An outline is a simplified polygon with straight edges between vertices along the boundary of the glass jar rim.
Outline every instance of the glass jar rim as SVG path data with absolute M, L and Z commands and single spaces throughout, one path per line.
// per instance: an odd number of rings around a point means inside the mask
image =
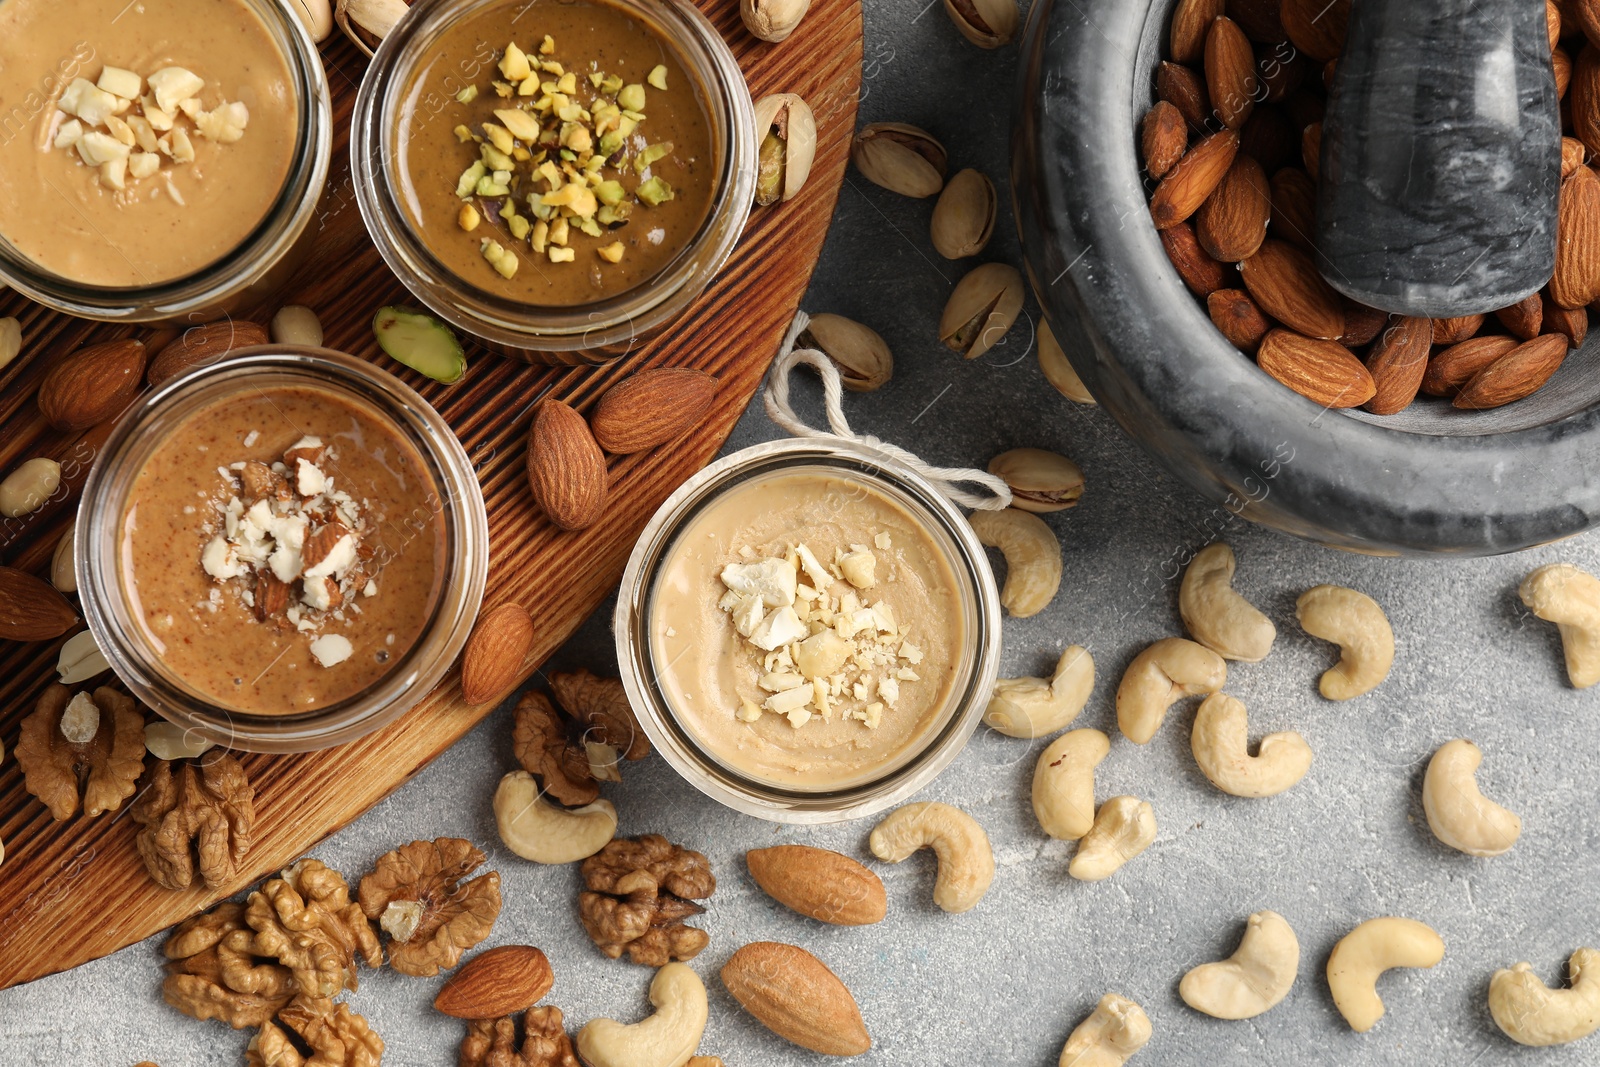
M 318 49 L 302 21 L 285 4 L 267 0 L 242 0 L 261 18 L 289 64 L 299 123 L 292 159 L 281 190 L 257 226 L 237 246 L 192 273 L 148 285 L 124 287 L 97 286 L 76 282 L 38 267 L 0 238 L 0 281 L 37 302 L 66 314 L 103 321 L 147 321 L 180 320 L 194 313 L 211 314 L 217 307 L 260 282 L 289 253 L 312 220 L 330 165 L 333 126 L 329 87 Z
M 646 735 L 672 768 L 698 790 L 734 810 L 774 822 L 804 824 L 838 822 L 867 816 L 904 801 L 942 773 L 962 750 L 976 728 L 998 673 L 1001 631 L 999 595 L 986 552 L 962 512 L 921 475 L 888 454 L 858 441 L 826 436 L 783 439 L 749 447 L 719 459 L 685 482 L 658 508 L 638 538 L 626 566 L 612 623 L 622 682 Z M 660 566 L 700 507 L 746 480 L 809 464 L 842 467 L 891 491 L 891 495 L 937 525 L 956 550 L 948 563 L 973 596 L 972 667 L 949 697 L 950 712 L 941 726 L 930 730 L 911 759 L 867 781 L 829 792 L 789 790 L 731 772 L 693 738 L 663 695 L 655 673 L 649 625 L 649 600 Z
M 698 233 L 660 274 L 628 290 L 596 302 L 568 307 L 542 307 L 508 300 L 468 283 L 440 263 L 414 232 L 388 178 L 398 156 L 387 148 L 395 110 L 422 58 L 415 42 L 434 38 L 468 9 L 517 0 L 441 0 L 413 6 L 382 41 L 362 82 L 352 116 L 351 163 L 358 206 L 371 237 L 387 265 L 417 299 L 454 326 L 488 342 L 514 350 L 579 353 L 605 352 L 601 362 L 619 356 L 685 309 L 727 260 L 744 229 L 754 198 L 756 151 L 753 104 L 737 60 L 713 25 L 693 4 L 680 0 L 589 0 L 647 14 L 657 31 L 674 30 L 668 42 L 701 85 L 718 161 L 714 198 Z
M 445 421 L 422 396 L 398 378 L 364 360 L 331 350 L 287 345 L 263 345 L 239 350 L 223 362 L 193 370 L 165 383 L 135 403 L 119 420 L 92 466 L 84 490 L 74 533 L 74 560 L 85 622 L 118 677 L 142 702 L 164 718 L 214 743 L 246 751 L 299 752 L 345 743 L 389 723 L 426 697 L 454 662 L 467 639 L 481 603 L 487 572 L 488 548 L 487 514 L 476 475 L 466 452 Z M 174 683 L 153 660 L 145 644 L 118 619 L 128 609 L 116 543 L 119 521 L 103 522 L 103 515 L 120 514 L 127 492 L 125 467 L 139 459 L 145 443 L 140 437 L 150 422 L 187 402 L 224 400 L 230 383 L 244 390 L 272 371 L 303 380 L 305 385 L 342 393 L 372 409 L 428 461 L 448 546 L 445 580 L 428 621 L 411 649 L 367 689 L 339 702 L 308 712 L 279 716 L 247 713 L 226 708 Z

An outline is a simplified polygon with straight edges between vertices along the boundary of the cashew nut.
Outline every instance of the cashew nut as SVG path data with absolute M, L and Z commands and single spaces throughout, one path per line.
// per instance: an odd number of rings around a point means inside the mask
M 1118 725 L 1124 735 L 1137 744 L 1146 744 L 1154 736 L 1171 704 L 1182 697 L 1217 692 L 1226 683 L 1227 663 L 1215 652 L 1195 642 L 1179 638 L 1167 638 L 1155 642 L 1135 657 L 1122 677 L 1116 697 Z
M 1098 881 L 1110 876 L 1124 864 L 1142 852 L 1156 839 L 1157 827 L 1152 806 L 1138 797 L 1124 795 L 1108 799 L 1101 805 L 1087 834 L 1083 836 L 1068 869 L 1070 876 L 1081 881 Z
M 1367 693 L 1385 679 L 1392 665 L 1395 652 L 1393 632 L 1383 610 L 1371 597 L 1351 589 L 1322 584 L 1309 590 L 1297 600 L 1296 615 L 1303 629 L 1311 636 L 1339 644 L 1342 656 L 1337 664 L 1322 674 L 1319 686 L 1322 695 L 1329 700 L 1345 700 Z
M 504 843 L 520 857 L 543 864 L 566 864 L 586 858 L 601 850 L 615 835 L 617 820 L 616 808 L 604 799 L 570 810 L 556 807 L 545 800 L 535 779 L 528 772 L 520 770 L 505 774 L 497 788 L 493 803 L 499 833 Z
M 684 1067 L 696 1052 L 708 1019 L 708 1003 L 705 987 L 696 973 L 684 963 L 670 962 L 658 971 L 650 984 L 649 997 L 657 1012 L 637 1024 L 627 1025 L 605 1018 L 593 1019 L 579 1031 L 576 1042 L 578 1054 L 589 1067 Z
M 1248 753 L 1248 727 L 1246 707 L 1241 701 L 1218 691 L 1202 702 L 1196 714 L 1191 736 L 1192 751 L 1201 771 L 1220 790 L 1233 796 L 1258 798 L 1280 794 L 1296 784 L 1308 773 L 1312 760 L 1312 751 L 1299 732 L 1288 731 L 1269 734 L 1262 738 L 1257 755 L 1253 757 Z
M 1246 930 L 1234 954 L 1227 959 L 1202 964 L 1189 971 L 1180 982 L 1179 995 L 1191 1008 L 1219 1019 L 1236 1020 L 1253 1018 L 1275 1006 L 1287 996 L 1296 978 L 1300 955 L 1298 939 L 1289 923 L 1276 912 L 1264 910 L 1249 915 Z
M 1481 750 L 1469 740 L 1455 739 L 1440 747 L 1430 760 L 1424 779 L 1422 797 L 1427 821 L 1435 836 L 1444 844 L 1472 856 L 1489 857 L 1500 855 L 1512 848 L 1521 832 L 1521 820 L 1517 815 L 1482 796 L 1475 779 L 1475 773 L 1482 760 Z
M 1276 635 L 1275 624 L 1233 589 L 1231 584 L 1236 568 L 1235 554 L 1227 543 L 1215 542 L 1197 553 L 1187 569 L 1180 587 L 1179 608 L 1184 624 L 1197 641 L 1229 660 L 1257 662 L 1268 656 Z
M 1364 921 L 1336 944 L 1327 963 L 1327 977 L 1336 1008 L 1356 1032 L 1368 1032 L 1384 1014 L 1385 1008 L 1375 989 L 1376 980 L 1386 970 L 1397 967 L 1432 968 L 1442 959 L 1445 949 L 1443 941 L 1435 931 L 1421 922 L 1401 917 L 1381 917 Z
M 1055 732 L 1070 723 L 1084 707 L 1093 689 L 1094 667 L 1091 655 L 1081 646 L 1071 645 L 1061 654 L 1051 681 L 1034 677 L 1002 679 L 997 682 L 982 720 L 997 731 L 1008 736 L 1031 739 Z
M 932 847 L 937 859 L 938 869 L 934 892 L 934 902 L 946 912 L 959 913 L 973 908 L 987 891 L 994 878 L 995 865 L 988 837 L 981 825 L 964 811 L 947 804 L 936 802 L 918 802 L 903 806 L 890 814 L 872 832 L 869 839 L 870 850 L 877 858 L 894 863 L 902 862 L 922 847 Z
M 1013 617 L 1028 617 L 1042 611 L 1054 597 L 1060 585 L 1063 567 L 1059 539 L 1039 515 L 1013 508 L 997 511 L 977 511 L 970 516 L 970 522 L 981 543 L 999 549 L 1006 559 L 1007 573 L 1001 596 L 1002 605 Z
M 1568 965 L 1569 989 L 1551 989 L 1532 973 L 1530 964 L 1521 961 L 1511 968 L 1497 970 L 1490 981 L 1488 1003 L 1491 1015 L 1505 1034 L 1518 1043 L 1531 1046 L 1546 1046 L 1568 1043 L 1587 1036 L 1600 1027 L 1600 953 L 1588 948 L 1579 948 L 1570 957 Z
M 1535 570 L 1520 584 L 1519 594 L 1525 605 L 1539 618 L 1557 624 L 1562 640 L 1569 679 L 1574 688 L 1588 688 L 1600 681 L 1600 579 L 1570 564 L 1552 564 Z
M 1049 837 L 1065 840 L 1077 840 L 1089 833 L 1095 817 L 1093 769 L 1109 754 L 1109 739 L 1101 730 L 1081 728 L 1066 733 L 1056 739 L 1038 756 L 1032 781 L 1032 805 L 1041 827 Z
M 1100 1000 L 1093 1012 L 1073 1030 L 1060 1055 L 1057 1067 L 1121 1067 L 1150 1040 L 1151 1024 L 1147 1015 L 1137 1003 L 1118 994 L 1108 992 Z

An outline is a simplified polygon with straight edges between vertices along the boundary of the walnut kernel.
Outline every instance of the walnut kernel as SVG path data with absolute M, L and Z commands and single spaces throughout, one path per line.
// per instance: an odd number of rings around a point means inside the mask
M 215 889 L 232 879 L 251 844 L 254 791 L 236 757 L 221 755 L 196 763 L 180 762 L 176 777 L 168 760 L 152 761 L 144 791 L 130 809 L 130 817 L 142 827 L 134 841 L 152 879 L 166 889 L 189 889 L 198 873 L 207 888 Z
M 14 755 L 25 774 L 25 787 L 48 807 L 54 819 L 60 821 L 72 817 L 81 807 L 88 818 L 117 809 L 132 792 L 143 768 L 144 720 L 132 698 L 105 685 L 95 690 L 91 699 L 81 692 L 76 698 L 66 686 L 55 684 L 46 689 L 32 714 L 23 720 Z M 84 741 L 73 742 L 62 730 L 64 718 L 68 729 Z M 96 713 L 91 717 L 83 707 L 87 701 Z M 67 716 L 76 699 L 77 709 Z
M 594 802 L 599 797 L 599 789 L 591 774 L 587 752 L 570 741 L 566 721 L 543 693 L 531 691 L 521 697 L 514 711 L 513 752 L 524 769 L 539 779 L 545 793 L 562 805 L 581 806 Z
M 709 898 L 717 885 L 705 855 L 672 844 L 659 835 L 645 835 L 635 839 L 617 838 L 583 862 L 581 870 L 587 888 L 579 897 L 580 919 L 592 940 L 608 958 L 619 958 L 625 949 L 633 962 L 659 968 L 672 960 L 690 960 L 710 942 L 708 933 L 685 924 L 685 920 L 705 910 L 692 900 Z
M 361 908 L 370 919 L 388 920 L 390 964 L 400 972 L 425 978 L 455 965 L 463 951 L 487 938 L 501 908 L 498 872 L 490 871 L 464 884 L 461 880 L 485 861 L 485 854 L 465 839 L 441 838 L 431 841 L 414 841 L 386 854 L 377 861 L 374 871 L 362 879 L 358 894 Z M 422 905 L 414 924 L 408 914 L 411 902 Z M 394 933 L 408 931 L 410 936 L 398 939 Z M 389 911 L 395 904 L 402 905 L 396 913 Z
M 462 1041 L 459 1059 L 460 1067 L 579 1067 L 580 1062 L 565 1030 L 562 1011 L 552 1006 L 529 1008 L 523 1015 L 524 1037 L 519 1051 L 516 1045 L 516 1024 L 513 1016 L 470 1021 L 467 1035 Z

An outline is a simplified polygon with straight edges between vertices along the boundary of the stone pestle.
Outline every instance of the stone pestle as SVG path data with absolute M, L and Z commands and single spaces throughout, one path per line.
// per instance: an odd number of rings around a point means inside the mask
M 1317 217 L 1318 264 L 1329 283 L 1354 300 L 1398 314 L 1447 317 L 1490 311 L 1511 305 L 1546 284 L 1554 268 L 1560 171 L 1560 127 L 1543 0 L 1355 0 L 1323 123 Z

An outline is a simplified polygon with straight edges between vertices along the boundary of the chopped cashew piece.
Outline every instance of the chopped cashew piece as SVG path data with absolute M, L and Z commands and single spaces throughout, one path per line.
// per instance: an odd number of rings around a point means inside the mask
M 1276 635 L 1275 625 L 1231 587 L 1236 565 L 1234 551 L 1224 542 L 1215 542 L 1197 553 L 1184 574 L 1179 593 L 1179 610 L 1185 626 L 1197 641 L 1229 660 L 1256 662 L 1264 659 L 1270 651 Z
M 1139 745 L 1148 743 L 1161 724 L 1167 710 L 1173 702 L 1183 697 L 1218 692 L 1226 682 L 1227 664 L 1217 653 L 1195 642 L 1179 638 L 1167 638 L 1155 642 L 1136 656 L 1125 671 L 1116 695 L 1117 723 L 1125 736 Z
M 1013 617 L 1027 617 L 1038 614 L 1050 603 L 1059 588 L 1063 568 L 1060 543 L 1053 531 L 1038 515 L 1014 508 L 997 511 L 977 511 L 968 518 L 981 543 L 999 549 L 1006 560 L 1007 574 L 1001 597 L 1002 604 Z
M 1488 995 L 1488 1005 L 1495 1022 L 1508 1037 L 1523 1045 L 1540 1047 L 1568 1043 L 1588 1036 L 1600 1027 L 1600 953 L 1590 948 L 1579 948 L 1570 957 L 1568 968 L 1569 989 L 1550 989 L 1533 973 L 1529 962 L 1519 962 L 1509 969 L 1499 969 L 1491 978 Z
M 1233 955 L 1226 959 L 1203 964 L 1190 970 L 1179 983 L 1179 995 L 1191 1008 L 1219 1019 L 1240 1020 L 1258 1016 L 1281 1002 L 1288 994 L 1296 978 L 1300 956 L 1298 939 L 1289 923 L 1275 911 L 1263 910 L 1249 916 L 1245 933 Z
M 584 859 L 600 851 L 615 835 L 617 820 L 615 807 L 604 799 L 570 810 L 559 808 L 544 800 L 536 780 L 527 771 L 519 770 L 504 775 L 495 793 L 493 804 L 500 837 L 507 847 L 523 858 L 542 864 L 565 864 Z
M 1432 968 L 1443 958 L 1445 947 L 1439 935 L 1425 924 L 1408 918 L 1383 917 L 1366 920 L 1335 944 L 1327 965 L 1327 978 L 1336 1008 L 1356 1032 L 1368 1032 L 1384 1014 L 1385 1008 L 1375 989 L 1376 980 L 1386 970 L 1397 967 Z
M 1101 999 L 1092 1013 L 1073 1030 L 1060 1055 L 1057 1067 L 1121 1067 L 1150 1040 L 1152 1029 L 1148 1016 L 1136 1002 L 1114 993 L 1107 993 Z
M 165 67 L 150 74 L 146 80 L 154 96 L 158 108 L 164 112 L 171 113 L 178 109 L 180 103 L 197 95 L 205 87 L 205 82 L 193 72 L 181 67 Z
M 1110 876 L 1124 864 L 1142 852 L 1156 839 L 1157 825 L 1150 803 L 1133 796 L 1124 795 L 1110 798 L 1102 804 L 1088 833 L 1083 836 L 1068 869 L 1070 876 L 1081 881 L 1098 881 Z
M 1563 563 L 1544 566 L 1529 574 L 1519 587 L 1520 599 L 1538 618 L 1557 624 L 1562 641 L 1569 680 L 1574 688 L 1587 688 L 1600 682 L 1600 579 L 1572 565 Z
M 1289 731 L 1269 734 L 1261 739 L 1257 756 L 1248 753 L 1248 724 L 1245 704 L 1226 694 L 1218 691 L 1205 699 L 1197 711 L 1191 735 L 1192 752 L 1202 772 L 1220 790 L 1233 796 L 1257 798 L 1278 795 L 1296 784 L 1307 774 L 1312 762 L 1312 751 L 1299 732 Z
M 708 1017 L 708 1002 L 704 984 L 692 969 L 680 962 L 669 962 L 658 971 L 650 984 L 649 997 L 657 1012 L 637 1024 L 626 1025 L 604 1017 L 590 1021 L 578 1033 L 575 1046 L 583 1062 L 593 1067 L 684 1067 L 698 1048 Z
M 1382 609 L 1371 597 L 1351 589 L 1322 584 L 1302 594 L 1297 602 L 1296 613 L 1303 629 L 1312 636 L 1338 644 L 1341 649 L 1340 661 L 1321 676 L 1319 687 L 1323 697 L 1332 700 L 1347 700 L 1370 691 L 1386 678 L 1394 660 L 1395 644 L 1392 629 Z
M 1049 837 L 1065 840 L 1078 840 L 1089 832 L 1095 820 L 1093 769 L 1109 754 L 1109 738 L 1099 730 L 1084 728 L 1067 732 L 1050 744 L 1040 755 L 1036 763 L 1032 784 L 1032 805 L 1041 827 Z
M 869 846 L 875 857 L 898 864 L 923 847 L 931 847 L 937 857 L 938 869 L 934 893 L 935 903 L 946 912 L 959 913 L 973 908 L 987 891 L 994 877 L 995 865 L 989 840 L 981 825 L 968 814 L 953 806 L 937 802 L 917 802 L 900 807 L 879 823 L 870 836 Z
M 982 720 L 998 732 L 1012 737 L 1035 738 L 1056 732 L 1075 719 L 1087 702 L 1094 686 L 1094 665 L 1090 653 L 1081 646 L 1071 645 L 1059 657 L 1052 680 L 1030 677 L 997 680 Z
M 1508 851 L 1520 836 L 1521 820 L 1517 815 L 1481 795 L 1474 775 L 1482 760 L 1481 750 L 1469 740 L 1455 739 L 1440 747 L 1431 758 L 1425 774 L 1422 793 L 1424 810 L 1430 828 L 1438 839 L 1447 846 L 1476 857 L 1493 857 Z

